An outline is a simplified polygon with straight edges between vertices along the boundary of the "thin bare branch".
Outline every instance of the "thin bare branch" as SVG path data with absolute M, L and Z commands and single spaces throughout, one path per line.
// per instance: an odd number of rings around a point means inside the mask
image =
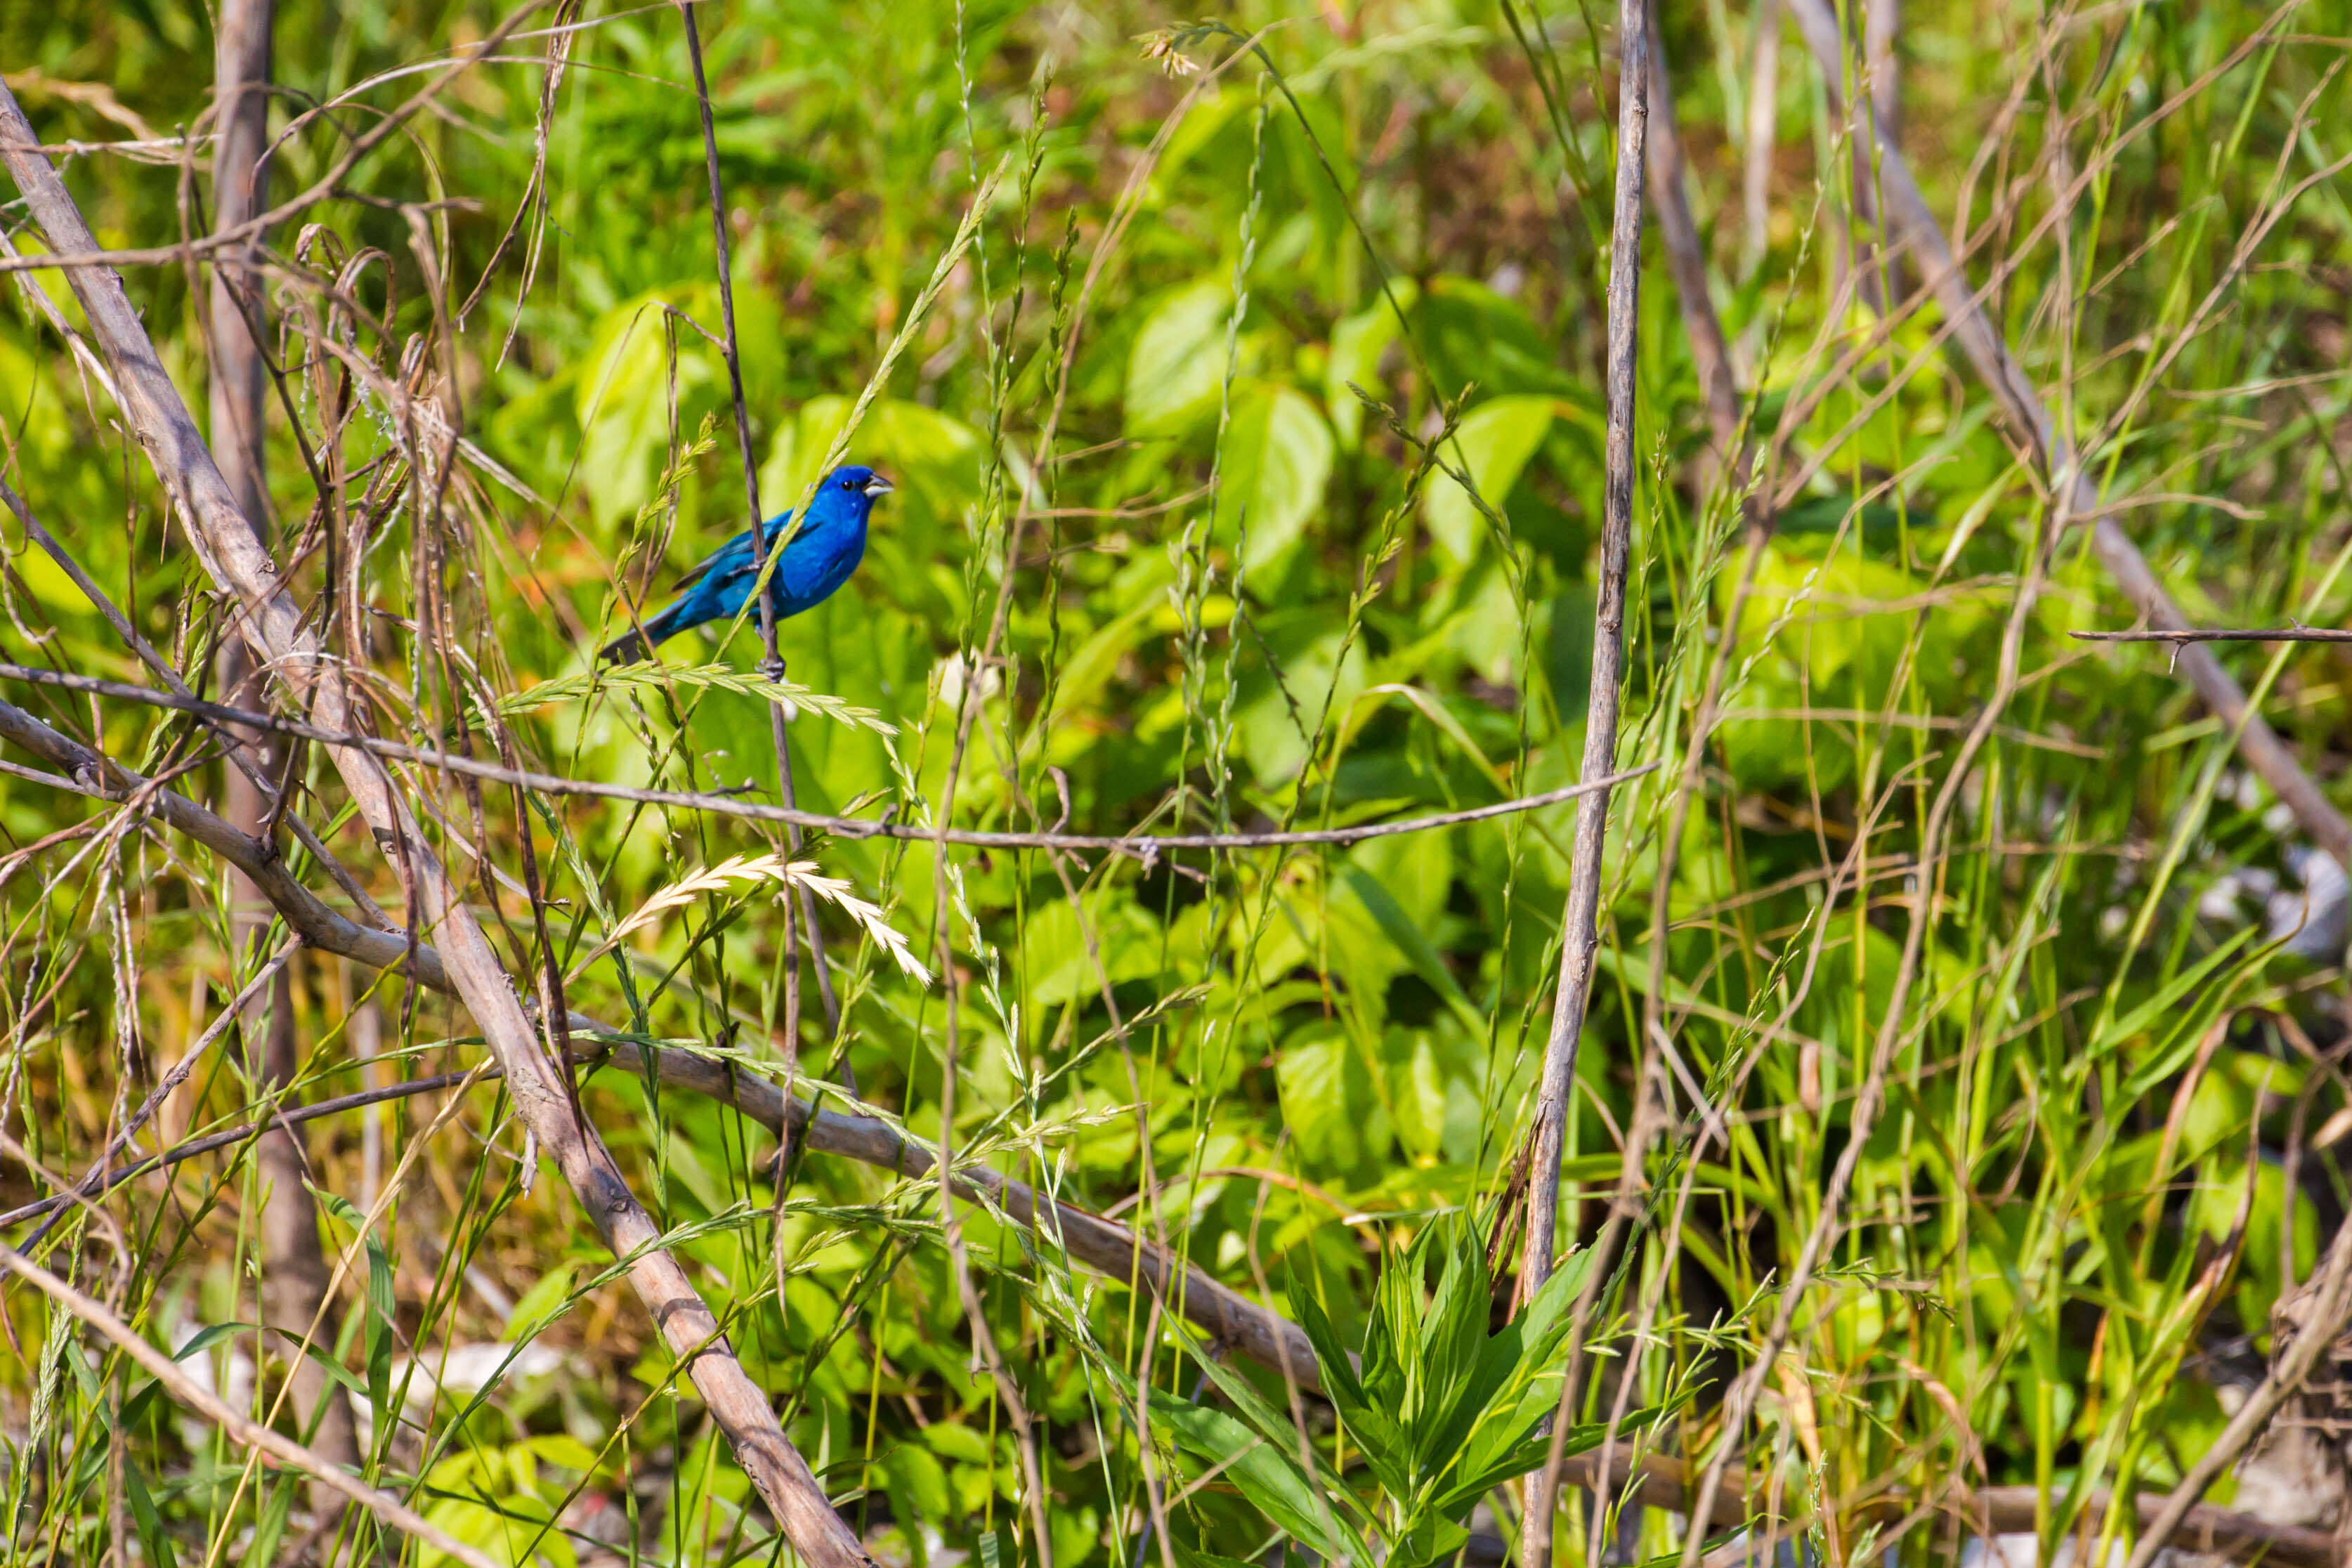
M 1182 850 L 1228 851 L 1304 845 L 1347 846 L 1376 838 L 1433 830 L 1551 806 L 1640 777 L 1660 766 L 1657 763 L 1537 794 L 1471 808 L 1397 821 L 1325 829 L 1245 833 L 1102 836 L 1062 833 L 1024 833 L 923 826 L 809 812 L 739 799 L 731 795 L 658 790 L 572 779 L 320 726 L 99 679 L 0 662 L 0 677 L 145 703 L 226 722 L 240 723 L 492 782 L 517 784 L 551 795 L 610 799 L 793 825 L 854 839 L 877 837 L 928 843 L 934 841 L 988 848 L 1037 848 L 1113 852 L 1150 863 L 1162 854 Z
M 387 1524 L 474 1568 L 500 1568 L 488 1554 L 456 1539 L 393 1497 L 367 1486 L 308 1448 L 236 1411 L 198 1383 L 184 1368 L 100 1302 L 14 1250 L 0 1245 L 0 1268 L 21 1277 L 113 1343 L 171 1392 L 178 1402 L 205 1417 L 243 1446 L 261 1451 L 373 1512 Z
M 2126 631 L 2076 631 L 2069 634 L 2074 639 L 2090 642 L 2182 644 L 2210 642 L 2288 643 L 2352 643 L 2352 630 L 2297 626 L 2270 629 L 2213 628 L 2192 629 L 2185 628 Z

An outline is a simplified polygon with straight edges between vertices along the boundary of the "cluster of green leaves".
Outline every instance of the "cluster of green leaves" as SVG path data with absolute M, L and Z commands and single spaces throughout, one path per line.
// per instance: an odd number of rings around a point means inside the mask
M 1456 1221 L 1429 1225 L 1381 1273 L 1360 1357 L 1347 1352 L 1308 1289 L 1295 1288 L 1291 1305 L 1315 1346 L 1318 1381 L 1381 1493 L 1367 1500 L 1326 1470 L 1289 1412 L 1276 1409 L 1246 1380 L 1193 1347 L 1201 1366 L 1235 1414 L 1176 1401 L 1158 1413 L 1180 1443 L 1202 1459 L 1228 1466 L 1240 1490 L 1290 1537 L 1329 1559 L 1422 1567 L 1456 1558 L 1469 1540 L 1469 1515 L 1490 1493 L 1552 1459 L 1586 1452 L 1607 1436 L 1605 1426 L 1575 1426 L 1553 1436 L 1542 1428 L 1559 1405 L 1574 1302 L 1590 1269 L 1591 1253 L 1576 1253 L 1498 1332 L 1487 1331 L 1494 1289 L 1476 1227 Z M 1638 1412 L 1617 1434 L 1630 1442 L 1652 1417 Z

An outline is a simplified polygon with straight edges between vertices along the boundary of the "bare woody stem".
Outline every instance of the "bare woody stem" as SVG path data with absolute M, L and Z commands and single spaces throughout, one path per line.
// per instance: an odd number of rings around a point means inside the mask
M 1648 123 L 1648 0 L 1622 0 L 1620 10 L 1620 106 L 1607 304 L 1607 416 L 1603 528 L 1581 780 L 1596 786 L 1614 771 L 1624 659 L 1623 631 L 1635 474 L 1634 429 L 1638 337 L 1638 301 Z M 1536 1105 L 1522 1289 L 1529 1296 L 1550 1276 L 1557 1241 L 1561 1163 L 1574 1094 L 1578 1049 L 1599 948 L 1599 920 L 1609 790 L 1601 785 L 1579 800 L 1554 1010 Z M 1521 1551 L 1526 1568 L 1545 1568 L 1550 1560 L 1553 1519 L 1562 1472 L 1564 1423 L 1555 1420 L 1550 1459 L 1529 1486 Z
M 765 537 L 757 464 L 743 384 L 731 270 L 731 253 L 711 101 L 698 22 L 691 0 L 677 0 L 695 80 L 704 147 L 723 329 L 723 353 L 729 375 L 737 439 L 746 489 L 749 525 L 767 551 L 781 552 L 788 531 L 780 527 L 772 540 Z M 799 1009 L 799 958 L 794 904 L 789 896 L 782 905 L 786 1052 L 790 1059 L 797 1059 Z M 814 895 L 803 889 L 799 893 L 798 917 L 805 923 L 812 959 L 826 1014 L 829 1035 L 838 1025 L 838 1008 L 827 970 L 820 927 L 816 924 Z M 782 700 L 772 697 L 769 705 L 771 734 L 778 766 L 780 799 L 788 809 L 797 805 L 789 749 L 787 711 Z M 758 594 L 758 626 L 763 650 L 763 668 L 772 679 L 782 680 L 786 667 L 779 650 L 776 616 L 770 594 Z M 801 848 L 801 829 L 788 821 L 785 829 L 789 847 L 796 853 Z
M 782 1428 L 767 1399 L 721 1336 L 718 1321 L 673 1257 L 595 1130 L 573 1121 L 564 1083 L 470 909 L 406 808 L 383 765 L 365 749 L 342 744 L 327 749 L 353 803 L 378 841 L 396 850 L 425 927 L 433 931 L 450 981 L 504 1073 L 519 1114 L 556 1163 L 615 1253 L 629 1259 L 627 1274 L 668 1345 L 689 1363 L 692 1380 L 781 1529 L 815 1568 L 860 1568 L 870 1562 Z M 142 444 L 197 558 L 214 582 L 231 595 L 236 626 L 295 701 L 332 731 L 358 730 L 356 705 L 341 664 L 326 657 L 267 552 L 261 548 L 111 268 L 85 267 L 67 274 L 120 390 L 123 417 Z M 98 246 L 13 95 L 0 84 L 0 153 L 53 253 L 89 254 Z
M 270 513 L 266 466 L 266 312 L 258 261 L 262 234 L 221 251 L 211 279 L 209 400 L 215 451 L 256 538 L 268 546 Z M 266 156 L 276 0 L 222 0 L 215 34 L 214 218 L 217 231 L 240 231 L 267 202 L 271 168 Z M 334 1342 L 336 1316 L 325 1299 L 329 1270 L 320 1240 L 315 1202 L 304 1178 L 310 1164 L 298 1133 L 287 1126 L 265 1133 L 257 1153 L 263 1193 L 258 1233 L 264 1266 L 258 1290 L 261 1320 L 293 1342 L 317 1321 L 328 1343 Z M 289 1356 L 287 1372 L 298 1419 L 329 1463 L 355 1464 L 361 1457 L 349 1398 L 313 1359 L 299 1352 Z M 292 965 L 279 962 L 268 988 L 243 1007 L 249 1043 L 257 1041 L 263 1081 L 282 1086 L 299 1071 Z M 278 753 L 293 748 L 256 746 L 263 769 L 227 769 L 228 815 L 241 829 L 266 836 L 277 812 L 268 781 Z M 232 931 L 240 951 L 252 947 L 269 906 L 248 879 L 233 877 Z M 220 688 L 234 700 L 249 700 L 256 690 L 250 650 L 232 637 L 220 648 Z M 338 1504 L 331 1489 L 312 1482 L 312 1503 L 322 1513 Z

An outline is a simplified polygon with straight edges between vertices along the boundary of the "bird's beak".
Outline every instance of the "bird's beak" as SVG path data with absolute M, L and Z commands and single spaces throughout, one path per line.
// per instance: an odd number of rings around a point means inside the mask
M 887 479 L 877 474 L 870 477 L 863 488 L 865 494 L 871 498 L 877 498 L 893 492 L 896 487 Z

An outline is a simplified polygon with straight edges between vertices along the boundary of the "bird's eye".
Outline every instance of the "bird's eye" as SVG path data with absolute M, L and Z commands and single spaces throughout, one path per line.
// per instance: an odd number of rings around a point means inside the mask
M 856 488 L 853 480 L 844 478 L 840 482 L 840 488 L 845 490 L 850 490 Z

